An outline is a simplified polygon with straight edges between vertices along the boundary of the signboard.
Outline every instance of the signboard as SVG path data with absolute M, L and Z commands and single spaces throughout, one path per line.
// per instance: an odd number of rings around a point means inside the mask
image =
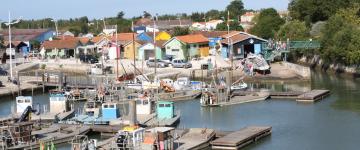
M 6 50 L 6 54 L 9 55 L 10 55 L 10 48 L 7 48 Z M 15 55 L 15 49 L 13 48 L 11 48 L 11 54 L 14 55 Z

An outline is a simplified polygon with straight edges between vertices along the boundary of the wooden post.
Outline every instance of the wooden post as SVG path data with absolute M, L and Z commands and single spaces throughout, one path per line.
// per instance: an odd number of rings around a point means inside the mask
M 18 92 L 18 96 L 19 96 L 23 95 L 21 93 L 20 80 L 19 76 L 20 78 L 19 73 L 18 71 L 16 72 L 17 76 L 17 80 Z
M 43 71 L 42 77 L 42 81 L 43 93 L 45 93 L 45 71 Z

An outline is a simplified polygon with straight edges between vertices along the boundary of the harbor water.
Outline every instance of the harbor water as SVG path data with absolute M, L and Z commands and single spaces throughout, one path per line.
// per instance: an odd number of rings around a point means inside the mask
M 181 120 L 178 128 L 212 128 L 217 130 L 228 131 L 238 130 L 242 127 L 256 125 L 272 126 L 272 135 L 265 138 L 245 148 L 255 150 L 303 150 L 324 149 L 328 150 L 351 149 L 357 149 L 360 145 L 358 137 L 360 134 L 360 92 L 360 79 L 356 79 L 328 74 L 320 72 L 312 73 L 312 78 L 311 83 L 273 84 L 254 84 L 253 87 L 271 88 L 280 91 L 295 89 L 300 89 L 304 90 L 311 89 L 327 89 L 331 91 L 331 95 L 323 100 L 313 104 L 306 104 L 298 103 L 294 100 L 282 100 L 272 99 L 265 101 L 222 107 L 205 108 L 200 106 L 199 100 L 177 102 L 176 107 L 181 113 Z M 0 105 L 0 116 L 8 116 L 11 112 L 11 107 L 16 102 L 11 98 L 1 98 Z M 37 94 L 34 99 L 34 104 L 48 105 L 48 94 Z M 58 147 L 58 149 L 68 149 L 69 145 Z

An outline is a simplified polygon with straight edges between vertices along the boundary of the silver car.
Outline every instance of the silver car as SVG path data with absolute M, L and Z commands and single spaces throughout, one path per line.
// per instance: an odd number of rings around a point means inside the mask
M 159 59 L 157 59 L 156 67 L 159 68 L 164 68 L 169 66 L 169 63 L 163 61 Z M 155 67 L 155 60 L 153 59 L 149 59 L 146 63 L 147 66 L 150 67 Z
M 173 68 L 191 68 L 192 66 L 192 64 L 184 60 L 180 59 L 176 59 L 172 61 L 172 64 Z

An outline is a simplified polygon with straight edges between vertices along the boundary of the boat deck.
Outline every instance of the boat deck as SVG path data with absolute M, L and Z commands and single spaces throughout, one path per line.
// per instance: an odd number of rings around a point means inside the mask
M 250 102 L 263 101 L 269 98 L 270 94 L 267 92 L 255 92 L 257 93 L 242 95 L 244 96 L 233 96 L 230 101 L 226 102 L 220 102 L 219 105 L 222 106 L 238 104 L 246 103 Z

